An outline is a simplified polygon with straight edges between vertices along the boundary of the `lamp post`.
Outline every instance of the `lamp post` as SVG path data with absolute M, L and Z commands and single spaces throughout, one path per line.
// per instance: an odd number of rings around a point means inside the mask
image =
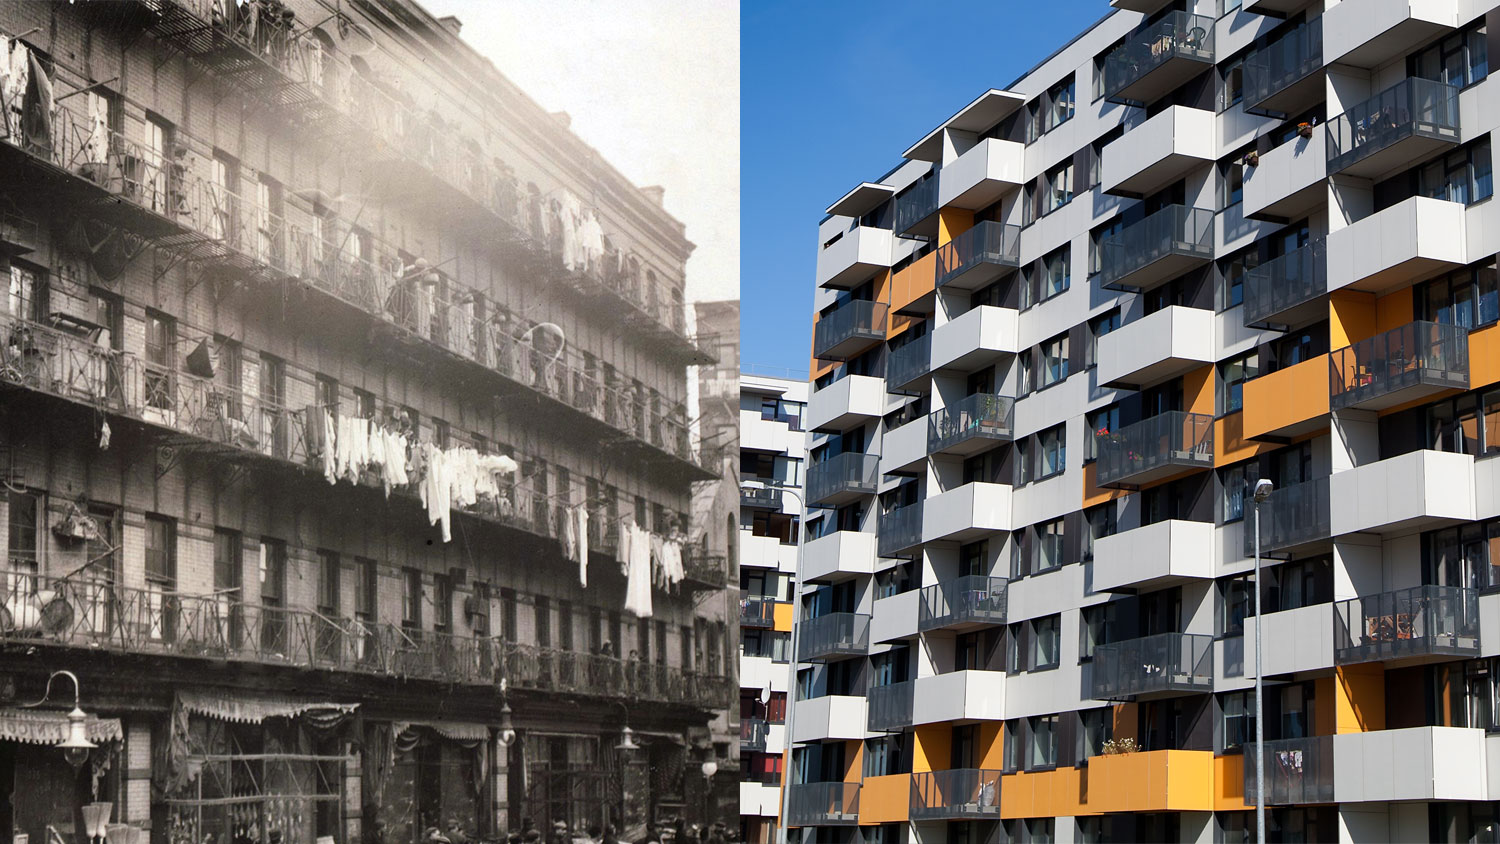
M 620 769 L 620 779 L 618 831 L 623 836 L 626 822 L 626 807 L 625 803 L 626 787 L 625 783 L 630 759 L 641 746 L 634 738 L 634 732 L 629 725 L 629 708 L 623 700 L 615 700 L 613 704 L 622 708 L 623 718 L 619 742 L 613 746 L 618 758 Z
M 1262 655 L 1261 562 L 1260 506 L 1273 492 L 1273 483 L 1267 479 L 1261 479 L 1256 482 L 1253 493 L 1254 525 L 1254 604 L 1256 620 L 1255 639 L 1255 729 L 1256 757 L 1256 816 L 1257 844 L 1265 844 L 1264 763 L 1264 727 L 1262 715 L 1263 687 Z
M 63 751 L 65 760 L 77 771 L 88 758 L 90 753 L 97 745 L 88 739 L 86 727 L 87 714 L 80 707 L 81 689 L 78 678 L 71 671 L 59 670 L 51 673 L 48 678 L 42 699 L 32 704 L 22 704 L 22 708 L 34 708 L 48 701 L 53 680 L 60 676 L 64 676 L 71 680 L 74 686 L 74 706 L 67 716 L 67 730 L 65 738 L 55 746 Z
M 777 844 L 788 844 L 787 821 L 789 814 L 790 795 L 789 784 L 793 742 L 793 722 L 795 711 L 797 679 L 799 661 L 797 655 L 801 609 L 799 590 L 802 584 L 801 568 L 804 548 L 807 507 L 804 497 L 794 489 L 778 485 L 783 494 L 790 494 L 797 500 L 799 507 L 796 553 L 794 564 L 792 594 L 793 616 L 790 643 L 790 662 L 793 668 L 785 717 L 787 748 L 780 789 L 780 815 L 777 830 Z M 770 488 L 764 481 L 743 480 L 739 483 L 742 490 L 764 490 Z

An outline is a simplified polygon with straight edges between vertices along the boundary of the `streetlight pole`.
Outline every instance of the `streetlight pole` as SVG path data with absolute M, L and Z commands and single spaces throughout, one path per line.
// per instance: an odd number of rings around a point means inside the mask
M 780 813 L 777 834 L 777 844 L 788 844 L 787 821 L 789 815 L 790 799 L 789 780 L 791 776 L 793 722 L 796 705 L 799 661 L 797 655 L 801 610 L 801 601 L 798 591 L 802 585 L 801 569 L 805 537 L 807 508 L 804 497 L 793 489 L 782 486 L 773 487 L 796 498 L 799 508 L 796 550 L 791 594 L 793 611 L 789 661 L 793 669 L 788 691 L 785 719 L 786 748 L 780 788 Z M 747 480 L 740 483 L 742 489 L 773 489 L 762 481 Z
M 1271 494 L 1274 485 L 1267 478 L 1256 481 L 1253 494 L 1254 524 L 1254 604 L 1256 620 L 1255 636 L 1255 712 L 1256 772 L 1256 818 L 1257 844 L 1265 844 L 1266 830 L 1265 826 L 1264 741 L 1263 706 L 1262 633 L 1263 617 L 1261 611 L 1261 551 L 1260 506 Z

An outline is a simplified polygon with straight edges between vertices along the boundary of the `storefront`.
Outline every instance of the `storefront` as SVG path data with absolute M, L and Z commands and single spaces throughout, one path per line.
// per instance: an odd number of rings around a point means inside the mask
M 67 842 L 84 840 L 82 807 L 92 803 L 111 803 L 111 811 L 123 806 L 123 730 L 118 718 L 90 718 L 84 723 L 88 739 L 97 745 L 79 767 L 73 767 L 56 746 L 67 737 L 68 721 L 63 712 L 0 708 L 0 795 L 8 795 L 10 800 L 0 800 L 0 830 L 9 842 L 18 842 L 23 835 L 28 841 L 43 844 L 50 841 L 49 831 L 54 831 Z
M 444 721 L 408 721 L 367 724 L 365 731 L 365 754 L 363 762 L 364 809 L 370 844 L 416 844 L 426 831 L 436 826 L 455 844 L 475 840 L 492 833 L 492 736 L 487 725 Z

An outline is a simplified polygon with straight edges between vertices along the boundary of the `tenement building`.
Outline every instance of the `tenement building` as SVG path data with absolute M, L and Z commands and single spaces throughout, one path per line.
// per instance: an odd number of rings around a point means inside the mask
M 740 760 L 739 795 L 741 841 L 751 844 L 773 844 L 781 811 L 783 766 L 787 749 L 786 730 L 787 698 L 792 679 L 790 660 L 798 535 L 805 491 L 802 486 L 806 447 L 803 423 L 808 387 L 806 380 L 742 373 L 738 386 L 740 500 L 739 504 L 740 640 L 739 675 Z
M 892 172 L 851 188 L 819 223 L 806 522 L 787 822 L 807 841 L 1254 841 L 1256 640 L 1261 643 L 1267 841 L 1466 841 L 1492 834 L 1500 814 L 1490 731 L 1500 728 L 1500 579 L 1500 363 L 1500 316 L 1491 134 L 1500 119 L 1500 81 L 1487 79 L 1492 2 L 1387 0 L 1114 0 L 1108 15 L 1002 90 L 977 83 L 978 96 L 905 150 Z M 1249 576 L 1257 537 L 1268 567 L 1258 586 Z M 1259 480 L 1274 488 L 1262 503 L 1251 495 Z
M 727 624 L 695 609 L 725 585 L 726 567 L 687 531 L 691 482 L 709 477 L 687 420 L 688 366 L 708 362 L 685 326 L 684 263 L 692 247 L 653 189 L 636 187 L 459 39 L 457 19 L 436 19 L 410 0 L 124 0 L 0 3 L 0 245 L 7 287 L 0 305 L 0 548 L 5 549 L 0 647 L 0 833 L 42 843 L 104 835 L 120 842 L 418 842 L 436 828 L 453 844 L 561 820 L 575 829 L 690 815 L 683 778 L 714 714 L 732 701 Z M 76 674 L 83 746 L 66 748 L 75 683 Z

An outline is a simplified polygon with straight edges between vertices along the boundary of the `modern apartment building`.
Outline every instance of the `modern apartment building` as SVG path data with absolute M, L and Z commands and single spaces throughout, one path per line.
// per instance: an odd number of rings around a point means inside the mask
M 702 460 L 687 419 L 688 366 L 709 362 L 686 327 L 684 263 L 693 248 L 654 190 L 635 186 L 459 39 L 457 19 L 436 19 L 411 0 L 117 0 L 0 3 L 6 58 L 0 88 L 0 250 L 7 293 L 0 303 L 0 540 L 5 548 L 0 652 L 0 832 L 19 840 L 83 840 L 81 804 L 106 803 L 111 839 L 169 842 L 418 842 L 435 826 L 456 842 L 554 822 L 632 826 L 694 811 L 683 779 L 715 713 L 732 702 L 730 626 L 698 608 L 727 586 L 727 565 L 687 540 L 691 483 L 719 475 Z M 64 755 L 72 682 L 53 681 L 47 706 L 31 709 L 61 669 L 76 673 L 91 753 Z
M 839 197 L 819 226 L 806 518 L 788 822 L 805 841 L 1253 841 L 1255 640 L 1262 637 L 1268 841 L 1482 841 L 1500 820 L 1492 731 L 1500 727 L 1498 471 L 1488 458 L 1500 440 L 1500 316 L 1491 158 L 1500 82 L 1487 79 L 1492 2 L 1384 0 L 1114 0 L 1109 14 L 1008 86 L 986 90 L 903 152 L 897 167 Z M 1251 580 L 1256 505 L 1249 491 L 1263 478 L 1275 489 L 1257 509 L 1267 568 L 1258 588 Z
M 808 386 L 806 380 L 742 373 L 739 382 L 739 478 L 750 485 L 741 488 L 739 505 L 740 619 L 739 708 L 740 728 L 740 840 L 754 844 L 775 842 L 781 810 L 783 766 L 787 749 L 786 702 L 793 678 L 790 657 L 799 523 L 801 519 L 806 436 L 803 424 Z

